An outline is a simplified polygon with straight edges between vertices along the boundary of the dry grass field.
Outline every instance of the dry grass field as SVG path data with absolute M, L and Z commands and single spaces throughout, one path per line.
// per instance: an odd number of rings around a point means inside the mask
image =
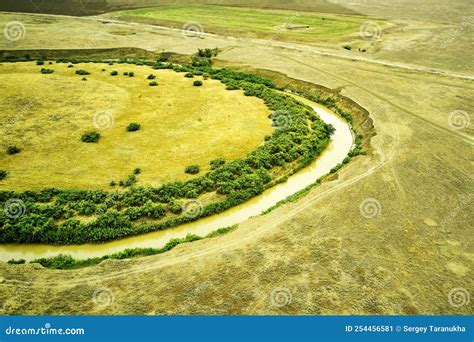
M 94 64 L 76 64 L 70 69 L 66 63 L 38 66 L 34 62 L 9 64 L 0 65 L 0 73 L 2 100 L 0 104 L 0 145 L 2 149 L 0 163 L 11 175 L 0 184 L 0 189 L 17 190 L 38 190 L 51 186 L 65 189 L 110 188 L 109 183 L 126 179 L 136 167 L 142 170 L 137 185 L 147 185 L 158 186 L 166 182 L 190 178 L 184 172 L 185 167 L 192 164 L 200 165 L 203 171 L 209 170 L 209 161 L 221 157 L 231 160 L 244 156 L 262 143 L 265 135 L 272 133 L 271 123 L 268 117 L 270 112 L 261 100 L 243 96 L 242 91 L 229 91 L 217 80 L 206 80 L 203 87 L 194 87 L 192 82 L 203 77 L 185 78 L 183 74 L 168 70 L 154 70 L 149 66 Z M 97 144 L 87 144 L 80 141 L 83 132 L 98 131 L 102 136 Z M 5 151 L 9 145 L 17 145 L 23 151 L 16 155 L 7 155 Z M 142 128 L 136 132 L 127 132 L 126 127 L 133 122 L 139 123 Z M 90 72 L 85 81 L 74 72 L 81 69 Z M 151 87 L 147 78 L 151 74 L 155 74 L 158 86 Z M 42 75 L 39 70 L 44 67 L 54 70 L 54 74 Z M 125 76 L 124 72 L 134 72 L 134 77 Z M 118 76 L 111 76 L 111 71 L 118 71 Z
M 152 315 L 173 314 L 356 314 L 412 315 L 416 314 L 473 315 L 474 273 L 473 158 L 473 114 L 474 70 L 467 54 L 466 42 L 472 41 L 473 25 L 460 26 L 459 18 L 466 15 L 471 2 L 460 0 L 447 12 L 449 20 L 432 20 L 430 11 L 421 11 L 413 18 L 412 5 L 404 1 L 391 2 L 379 1 L 377 11 L 369 10 L 360 0 L 354 10 L 387 19 L 396 27 L 368 40 L 355 36 L 346 37 L 349 44 L 372 48 L 366 52 L 343 50 L 340 44 L 325 43 L 309 45 L 226 38 L 215 35 L 192 38 L 177 30 L 128 23 L 104 22 L 102 18 L 76 18 L 14 14 L 0 14 L 0 27 L 13 20 L 24 22 L 26 33 L 21 41 L 2 41 L 1 49 L 62 49 L 138 47 L 151 51 L 171 51 L 188 55 L 203 47 L 221 48 L 220 63 L 230 66 L 278 71 L 290 77 L 326 87 L 355 101 L 368 111 L 374 123 L 376 134 L 371 141 L 372 154 L 359 157 L 298 201 L 286 204 L 265 215 L 251 218 L 226 235 L 182 245 L 165 254 L 128 260 L 104 262 L 97 266 L 69 271 L 47 270 L 36 264 L 16 265 L 0 263 L 0 296 L 4 314 L 138 314 Z M 96 289 L 107 289 L 108 305 L 99 307 L 91 300 Z M 282 290 L 289 299 L 281 306 L 274 306 L 271 293 Z M 102 89 L 118 86 L 107 82 Z M 364 203 L 373 203 L 368 213 Z M 430 0 L 433 4 L 442 5 L 441 1 Z M 127 122 L 116 120 L 117 125 Z

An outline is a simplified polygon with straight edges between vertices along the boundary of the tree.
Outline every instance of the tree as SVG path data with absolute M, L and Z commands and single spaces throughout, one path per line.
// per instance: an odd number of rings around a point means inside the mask
M 76 73 L 78 75 L 90 75 L 90 71 L 89 73 L 88 71 L 82 69 L 76 70 L 75 74 Z
M 115 70 L 111 72 L 110 75 L 113 76 L 117 76 L 118 75 L 118 71 Z
M 197 87 L 200 86 L 204 85 L 203 84 L 203 82 L 199 80 L 197 80 L 193 82 L 193 85 Z
M 127 127 L 127 131 L 130 132 L 132 132 L 137 131 L 141 129 L 141 125 L 137 123 L 130 123 Z
M 83 142 L 90 143 L 94 143 L 98 141 L 100 137 L 100 135 L 99 133 L 95 131 L 90 131 L 92 132 L 87 132 L 82 135 L 81 140 Z
M 198 174 L 200 172 L 200 168 L 199 165 L 193 164 L 195 165 L 190 165 L 185 168 L 185 173 L 190 174 Z
M 17 146 L 13 145 L 9 146 L 8 146 L 6 151 L 7 153 L 7 154 L 11 155 L 19 153 L 21 151 Z

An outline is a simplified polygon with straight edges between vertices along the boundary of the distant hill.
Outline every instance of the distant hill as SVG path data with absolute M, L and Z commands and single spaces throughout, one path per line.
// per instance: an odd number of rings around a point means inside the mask
M 159 0 L 161 1 L 153 0 L 33 0 L 29 1 L 7 0 L 0 0 L 0 11 L 39 13 L 59 14 L 83 16 L 98 14 L 115 10 L 130 8 L 148 7 L 162 5 L 191 3 L 212 4 L 273 9 L 285 9 L 311 11 L 328 13 L 351 14 L 356 14 L 357 12 L 326 0 Z

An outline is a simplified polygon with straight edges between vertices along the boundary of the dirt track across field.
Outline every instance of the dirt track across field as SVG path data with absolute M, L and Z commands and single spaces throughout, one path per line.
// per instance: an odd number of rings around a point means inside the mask
M 179 31 L 124 23 L 108 23 L 72 18 L 1 14 L 1 26 L 12 19 L 24 21 L 27 33 L 23 40 L 3 43 L 3 49 L 109 47 L 132 46 L 154 51 L 168 51 L 189 54 L 202 47 L 222 48 L 219 58 L 229 65 L 243 65 L 282 72 L 290 77 L 325 86 L 350 98 L 369 111 L 377 133 L 371 142 L 373 156 L 360 157 L 339 172 L 333 180 L 315 188 L 299 201 L 282 206 L 266 215 L 252 218 L 227 235 L 183 245 L 170 252 L 161 255 L 129 260 L 104 262 L 98 266 L 70 271 L 46 270 L 37 265 L 0 265 L 0 296 L 6 314 L 403 314 L 473 314 L 473 304 L 465 294 L 474 295 L 473 270 L 474 265 L 472 200 L 473 178 L 473 130 L 471 122 L 474 85 L 472 65 L 456 49 L 444 51 L 434 48 L 443 37 L 434 35 L 427 41 L 427 31 L 440 32 L 446 27 L 430 23 L 420 36 L 413 33 L 412 40 L 405 40 L 408 45 L 425 42 L 424 58 L 410 60 L 403 54 L 402 33 L 392 33 L 378 43 L 378 52 L 359 58 L 349 58 L 333 46 L 310 46 L 299 50 L 289 46 L 221 37 L 214 35 L 196 39 L 187 37 Z M 106 307 L 96 306 L 91 298 L 97 290 L 104 291 L 110 300 Z M 275 305 L 275 292 L 284 293 L 285 305 Z M 465 299 L 462 305 L 452 305 L 455 291 Z M 462 42 L 471 31 L 466 31 L 457 38 Z M 436 66 L 446 74 L 430 71 Z M 329 53 L 317 53 L 318 48 Z M 60 27 L 68 27 L 67 34 Z

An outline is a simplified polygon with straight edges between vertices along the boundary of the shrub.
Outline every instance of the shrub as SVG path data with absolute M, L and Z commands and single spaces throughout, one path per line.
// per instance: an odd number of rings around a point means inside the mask
M 190 174 L 198 174 L 200 171 L 200 169 L 199 165 L 190 165 L 185 168 L 185 173 Z
M 149 86 L 156 86 L 159 84 L 155 81 L 153 81 L 149 83 Z
M 54 73 L 54 70 L 45 68 L 42 68 L 41 71 L 42 74 L 50 74 Z
M 91 132 L 87 132 L 82 135 L 81 140 L 83 142 L 90 143 L 94 143 L 98 141 L 100 137 L 100 135 L 98 132 L 92 131 Z
M 88 78 L 84 77 L 80 80 L 85 81 L 87 81 L 87 79 Z
M 6 151 L 7 153 L 7 154 L 11 155 L 16 154 L 20 152 L 20 150 L 17 146 L 13 145 L 9 146 L 8 146 Z
M 115 181 L 111 181 L 110 184 L 111 187 L 115 187 L 116 186 L 116 182 Z
M 126 181 L 125 182 L 123 186 L 126 187 L 132 186 L 134 184 L 138 181 L 135 175 L 130 175 Z
M 353 48 L 349 45 L 344 45 L 343 48 L 347 50 L 351 50 Z
M 153 74 L 150 74 L 147 78 L 148 80 L 152 80 L 156 78 L 157 77 Z
M 8 173 L 6 173 L 8 172 L 4 170 L 0 170 L 0 180 L 2 180 L 6 178 Z
M 133 172 L 135 175 L 136 175 L 141 173 L 141 169 L 139 168 L 135 168 Z
M 216 169 L 221 166 L 225 164 L 225 159 L 223 158 L 218 158 L 216 159 L 211 161 L 210 164 L 212 170 Z
M 80 75 L 90 75 L 90 72 L 87 71 L 82 69 L 78 69 L 80 70 L 76 70 L 75 74 Z
M 194 74 L 193 73 L 189 73 L 189 72 L 185 74 L 185 77 L 188 78 L 194 78 Z
M 113 76 L 117 76 L 118 75 L 118 71 L 115 70 L 111 72 L 110 75 Z
M 128 76 L 129 73 L 128 72 L 124 72 L 123 74 L 124 76 Z
M 130 132 L 132 132 L 140 130 L 141 126 L 140 124 L 136 123 L 130 123 L 127 127 L 127 131 Z
M 14 259 L 10 259 L 12 260 L 8 260 L 7 263 L 10 264 L 25 264 L 26 262 L 26 260 L 24 259 L 20 259 L 16 260 Z
M 168 204 L 168 210 L 174 214 L 180 214 L 182 211 L 182 206 L 179 204 L 175 202 L 172 202 Z
M 134 77 L 134 72 L 129 72 L 128 75 L 130 77 Z
M 44 65 L 44 61 L 42 60 L 37 60 L 36 63 L 36 65 Z
M 73 64 L 69 64 L 68 67 L 68 68 L 72 68 L 75 66 Z
M 203 82 L 199 80 L 195 80 L 197 81 L 194 81 L 193 85 L 196 86 L 202 86 L 203 84 Z

